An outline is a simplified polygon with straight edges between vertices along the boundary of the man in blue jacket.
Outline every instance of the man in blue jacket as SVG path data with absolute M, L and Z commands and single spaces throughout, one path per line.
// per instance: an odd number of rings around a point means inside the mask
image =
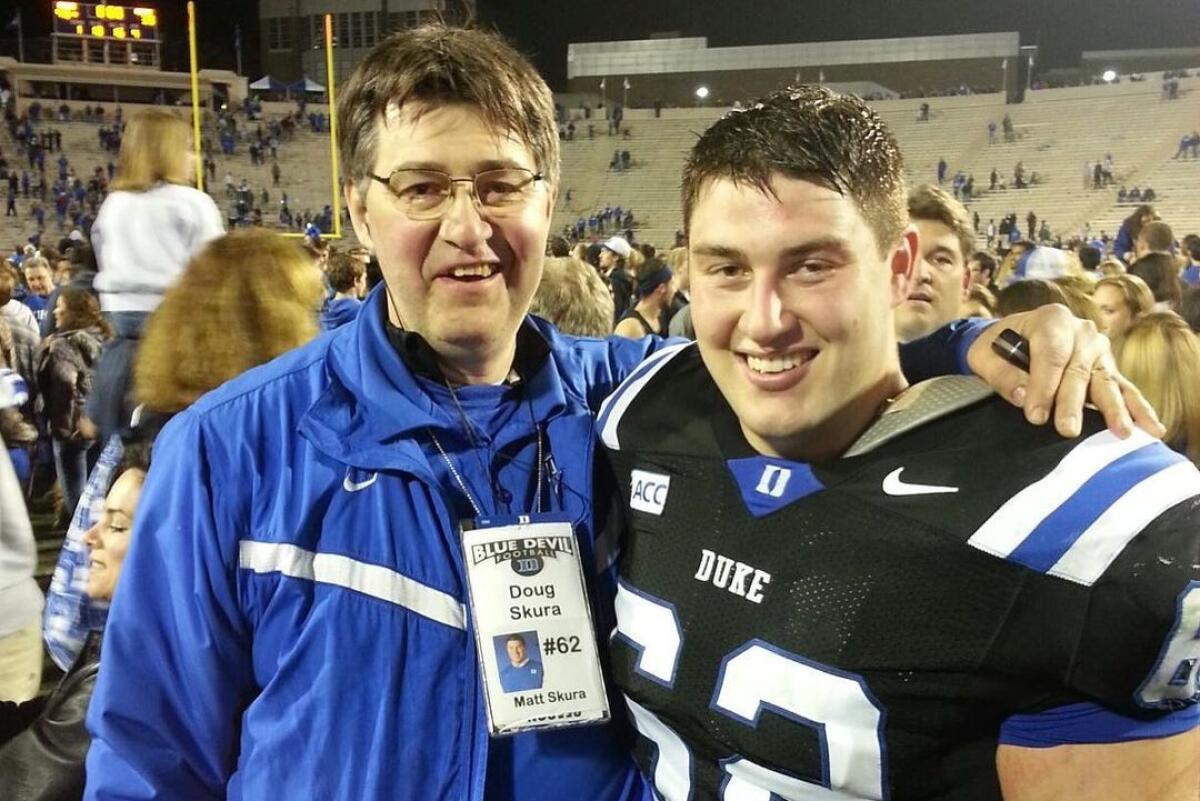
M 531 66 L 496 35 L 434 27 L 411 31 L 374 51 L 346 84 L 340 111 L 349 204 L 358 237 L 378 256 L 387 283 L 369 296 L 357 318 L 334 333 L 225 385 L 171 422 L 156 444 L 156 470 L 107 628 L 103 674 L 88 724 L 95 740 L 89 756 L 87 798 L 288 799 L 551 799 L 569 786 L 577 798 L 641 799 L 644 789 L 616 724 L 489 738 L 460 539 L 460 520 L 544 511 L 572 520 L 591 588 L 602 598 L 612 551 L 593 540 L 603 505 L 593 503 L 593 414 L 600 402 L 654 347 L 653 342 L 577 340 L 525 315 L 540 276 L 558 177 L 558 146 L 550 92 Z M 608 632 L 607 604 L 597 604 L 595 630 Z
M 361 259 L 350 254 L 337 253 L 330 257 L 326 277 L 334 295 L 328 299 L 320 317 L 320 324 L 323 331 L 331 331 L 353 320 L 359 311 L 367 288 L 365 264 Z
M 226 384 L 174 419 L 158 441 L 122 583 L 109 615 L 102 675 L 89 713 L 88 799 L 266 799 L 425 800 L 641 799 L 647 796 L 619 722 L 580 728 L 527 731 L 495 739 L 479 672 L 491 668 L 477 646 L 462 539 L 473 523 L 508 515 L 570 520 L 600 635 L 611 630 L 613 544 L 595 539 L 614 497 L 608 486 L 594 486 L 594 411 L 656 346 L 656 340 L 577 340 L 526 314 L 537 285 L 558 184 L 558 144 L 551 93 L 529 63 L 495 35 L 430 25 L 387 39 L 358 66 L 344 89 L 339 122 L 347 197 L 357 237 L 377 255 L 386 282 L 368 297 L 358 317 L 337 331 Z M 995 334 L 960 325 L 919 346 L 936 369 L 958 371 L 966 353 L 1004 394 L 1044 422 L 1057 390 L 1060 429 L 1078 414 L 1101 339 L 1082 337 L 1054 310 L 1008 322 L 1033 340 L 1035 374 L 1028 377 L 983 355 Z M 1127 425 L 1116 390 L 1097 400 Z

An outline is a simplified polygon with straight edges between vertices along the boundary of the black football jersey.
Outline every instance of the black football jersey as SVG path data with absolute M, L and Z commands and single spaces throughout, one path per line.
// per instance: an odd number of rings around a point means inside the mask
M 1120 441 L 1092 414 L 1078 439 L 1062 439 L 1050 428 L 1027 425 L 1021 413 L 965 377 L 939 378 L 903 393 L 844 457 L 818 466 L 762 456 L 752 450 L 692 344 L 652 356 L 606 403 L 599 418 L 602 439 L 625 506 L 611 666 L 639 733 L 635 756 L 663 799 L 856 799 L 1000 801 L 995 755 L 1005 724 L 1078 704 L 1146 722 L 1179 718 L 1197 701 L 1200 652 L 1200 474 L 1187 460 L 1142 433 Z

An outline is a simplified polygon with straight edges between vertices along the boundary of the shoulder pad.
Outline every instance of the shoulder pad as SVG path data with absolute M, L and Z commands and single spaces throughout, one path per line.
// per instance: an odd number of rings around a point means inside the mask
M 914 385 L 892 400 L 878 420 L 864 432 L 846 453 L 844 457 L 853 457 L 867 453 L 902 435 L 933 421 L 983 401 L 993 395 L 993 390 L 975 376 L 954 376 L 939 377 Z

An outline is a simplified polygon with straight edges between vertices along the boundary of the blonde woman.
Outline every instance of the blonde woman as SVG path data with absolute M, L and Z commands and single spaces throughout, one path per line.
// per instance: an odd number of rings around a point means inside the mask
M 151 312 L 157 307 L 167 289 L 173 285 L 192 256 L 209 241 L 224 233 L 221 215 L 211 197 L 193 187 L 195 162 L 190 129 L 182 118 L 165 109 L 149 108 L 134 115 L 126 127 L 114 180 L 92 228 L 92 242 L 100 269 L 94 285 L 100 294 L 102 312 Z
M 1119 339 L 1137 319 L 1153 310 L 1154 300 L 1152 293 L 1147 284 L 1138 276 L 1127 274 L 1105 277 L 1097 283 L 1091 295 L 1099 311 L 1101 331 L 1114 340 Z
M 578 336 L 605 337 L 612 333 L 614 310 L 613 298 L 596 270 L 583 260 L 570 257 L 548 257 L 544 260 L 542 279 L 534 296 L 530 312 L 554 324 L 561 332 Z
M 969 289 L 966 298 L 960 307 L 960 315 L 966 317 L 993 318 L 995 314 L 997 300 L 995 294 L 983 284 L 973 284 Z
M 89 412 L 104 441 L 129 419 L 128 378 L 136 343 L 148 314 L 156 309 L 168 289 L 175 284 L 188 262 L 205 244 L 224 233 L 220 211 L 209 196 L 191 186 L 195 171 L 191 132 L 184 120 L 166 109 L 150 108 L 133 115 L 124 131 L 119 159 L 111 190 L 99 211 L 90 235 L 99 269 L 94 286 L 100 297 L 100 306 L 116 331 L 116 337 L 107 345 L 96 372 L 97 384 Z
M 134 395 L 138 403 L 157 413 L 172 414 L 190 405 L 202 394 L 254 366 L 266 362 L 314 338 L 318 332 L 317 312 L 325 294 L 320 273 L 298 244 L 259 229 L 232 232 L 212 242 L 197 255 L 147 325 L 134 369 Z
M 1077 318 L 1091 320 L 1098 328 L 1102 328 L 1102 319 L 1097 305 L 1092 297 L 1094 282 L 1088 277 L 1077 274 L 1068 274 L 1052 279 L 1063 291 L 1067 299 L 1067 306 Z
M 1195 391 L 1200 384 L 1200 342 L 1184 320 L 1172 312 L 1151 312 L 1144 315 L 1131 326 L 1115 347 L 1119 369 L 1144 395 L 1154 408 L 1166 430 L 1164 442 L 1196 463 L 1200 463 L 1200 398 Z

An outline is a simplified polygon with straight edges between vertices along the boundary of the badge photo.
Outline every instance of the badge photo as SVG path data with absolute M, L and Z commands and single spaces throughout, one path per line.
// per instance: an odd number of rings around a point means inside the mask
M 493 645 L 495 649 L 501 687 L 505 693 L 520 692 L 541 689 L 545 678 L 544 668 L 540 649 L 538 633 L 534 630 L 528 630 L 493 636 Z

